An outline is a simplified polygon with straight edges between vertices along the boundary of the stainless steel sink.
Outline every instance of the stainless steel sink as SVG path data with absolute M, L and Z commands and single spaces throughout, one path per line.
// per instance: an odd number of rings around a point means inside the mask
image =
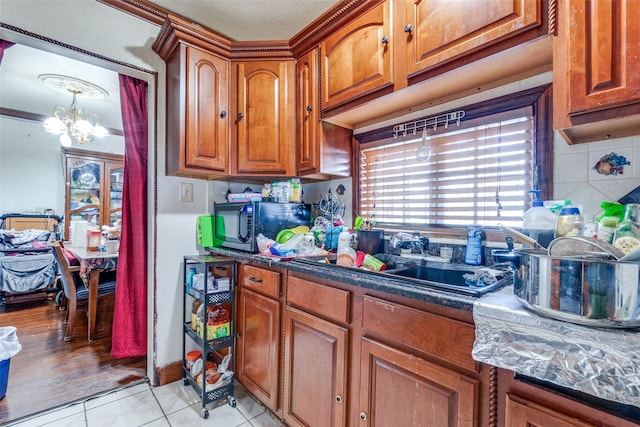
M 322 264 L 331 268 L 344 269 L 351 272 L 355 271 L 369 275 L 403 281 L 409 285 L 418 287 L 440 289 L 464 295 L 479 296 L 512 284 L 513 276 L 509 275 L 493 284 L 477 286 L 468 283 L 463 276 L 468 273 L 475 273 L 480 267 L 456 264 L 435 262 L 418 262 L 412 261 L 408 262 L 400 257 L 383 254 L 376 255 L 377 258 L 385 262 L 386 270 L 378 272 L 352 267 L 343 267 L 335 264 L 335 253 L 328 258 L 322 257 L 301 258 L 294 261 L 314 265 Z
M 433 263 L 419 264 L 411 263 L 398 268 L 379 273 L 387 276 L 406 279 L 411 284 L 424 287 L 441 289 L 457 293 L 474 296 L 480 296 L 508 285 L 512 284 L 513 278 L 512 274 L 506 274 L 505 277 L 492 284 L 479 284 L 474 281 L 469 281 L 465 279 L 465 275 L 475 273 L 480 267 L 453 264 Z

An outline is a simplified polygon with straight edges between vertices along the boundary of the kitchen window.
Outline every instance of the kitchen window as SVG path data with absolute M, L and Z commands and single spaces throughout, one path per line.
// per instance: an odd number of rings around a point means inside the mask
M 366 217 L 375 217 L 377 227 L 392 228 L 454 227 L 475 224 L 491 227 L 500 223 L 520 228 L 523 214 L 530 206 L 531 195 L 527 192 L 534 188 L 540 189 L 542 198 L 550 198 L 552 193 L 552 170 L 550 90 L 548 86 L 461 108 L 466 113 L 459 125 L 452 123 L 428 128 L 426 141 L 421 132 L 395 135 L 387 129 L 356 136 L 359 141 L 358 200 L 359 214 Z M 422 157 L 416 154 L 428 154 Z

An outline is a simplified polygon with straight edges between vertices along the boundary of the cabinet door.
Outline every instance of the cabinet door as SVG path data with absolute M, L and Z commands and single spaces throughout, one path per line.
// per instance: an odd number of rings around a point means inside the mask
M 236 133 L 233 156 L 234 162 L 232 175 L 295 175 L 295 110 L 294 65 L 293 61 L 263 61 L 236 64 L 236 85 L 235 98 L 236 104 L 235 129 Z
M 608 0 L 567 0 L 561 3 L 562 7 L 558 14 L 561 22 L 558 38 L 561 43 L 554 52 L 554 73 L 557 62 L 563 75 L 554 74 L 554 85 L 558 80 L 560 90 L 568 95 L 567 110 L 562 105 L 558 105 L 559 111 L 569 116 L 577 115 L 590 111 L 595 111 L 640 101 L 640 74 L 638 70 L 637 59 L 640 54 L 640 9 L 636 2 Z
M 271 299 L 247 289 L 240 287 L 238 296 L 237 325 L 239 335 L 236 345 L 236 368 L 238 372 L 238 380 L 265 405 L 275 412 L 278 408 L 280 385 L 279 376 L 280 334 L 280 305 L 279 301 Z
M 394 348 L 362 338 L 360 365 L 361 372 L 359 420 L 359 426 L 425 426 L 466 426 L 470 427 L 478 425 L 477 409 L 479 400 L 478 381 Z
M 71 221 L 86 221 L 101 227 L 103 220 L 103 215 L 102 208 L 105 195 L 103 183 L 105 179 L 104 162 L 95 160 L 88 160 L 77 157 L 69 157 L 67 160 L 67 181 L 66 185 L 67 205 L 65 216 L 66 222 L 68 223 L 65 227 L 65 239 L 68 239 L 68 232 Z
M 318 50 L 314 49 L 303 57 L 299 59 L 296 64 L 297 88 L 298 101 L 297 128 L 298 135 L 297 146 L 297 170 L 299 175 L 303 175 L 317 172 L 319 160 L 318 145 L 319 106 L 318 91 Z
M 511 37 L 529 28 L 542 25 L 542 12 L 539 0 L 497 0 L 490 3 L 475 0 L 444 2 L 417 0 L 396 0 L 398 20 L 394 24 L 394 30 L 397 35 L 395 47 L 399 58 L 406 55 L 405 63 L 406 69 L 402 74 L 397 76 L 398 80 L 406 77 L 410 79 L 416 73 L 442 65 L 456 58 L 490 46 L 503 39 Z
M 344 399 L 347 392 L 347 349 L 348 331 L 344 328 L 288 306 L 285 311 L 285 373 L 284 418 L 287 425 L 293 426 L 336 427 L 346 425 L 346 403 Z
M 228 121 L 227 117 L 229 61 L 207 52 L 193 47 L 187 47 L 185 51 L 186 55 L 186 110 L 184 114 L 186 135 L 184 148 L 185 168 L 200 168 L 224 174 L 228 173 Z
M 332 108 L 364 95 L 372 93 L 385 88 L 392 90 L 392 46 L 391 46 L 389 1 L 385 1 L 360 17 L 350 22 L 343 27 L 326 38 L 322 43 L 322 106 L 324 110 Z
M 505 414 L 505 426 L 514 427 L 546 426 L 563 427 L 595 427 L 595 425 L 563 414 L 527 400 L 515 395 L 507 394 Z
M 351 175 L 351 147 L 352 131 L 330 123 L 320 121 L 318 63 L 319 49 L 314 49 L 306 55 L 298 60 L 296 66 L 298 107 L 297 118 L 297 176 L 325 179 L 333 177 L 346 177 Z
M 105 174 L 107 181 L 104 186 L 107 190 L 105 193 L 105 208 L 104 225 L 110 226 L 122 218 L 122 204 L 123 186 L 124 168 L 122 162 L 107 162 Z

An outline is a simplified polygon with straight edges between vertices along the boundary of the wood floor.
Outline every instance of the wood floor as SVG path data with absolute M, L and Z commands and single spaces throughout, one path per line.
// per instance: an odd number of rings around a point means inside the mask
M 18 354 L 11 358 L 6 396 L 0 402 L 0 424 L 95 395 L 146 379 L 146 357 L 116 359 L 111 357 L 111 329 L 113 306 L 113 295 L 100 298 L 96 328 L 96 339 L 90 343 L 87 339 L 86 309 L 82 307 L 74 327 L 74 336 L 70 342 L 64 342 L 65 327 L 64 322 L 65 312 L 60 310 L 51 298 L 45 301 L 0 305 L 0 326 L 15 326 L 22 349 Z

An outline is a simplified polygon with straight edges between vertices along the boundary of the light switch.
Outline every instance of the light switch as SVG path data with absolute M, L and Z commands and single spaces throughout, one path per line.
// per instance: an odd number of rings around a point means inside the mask
M 180 186 L 180 201 L 183 202 L 193 202 L 193 184 L 191 183 L 181 183 Z

